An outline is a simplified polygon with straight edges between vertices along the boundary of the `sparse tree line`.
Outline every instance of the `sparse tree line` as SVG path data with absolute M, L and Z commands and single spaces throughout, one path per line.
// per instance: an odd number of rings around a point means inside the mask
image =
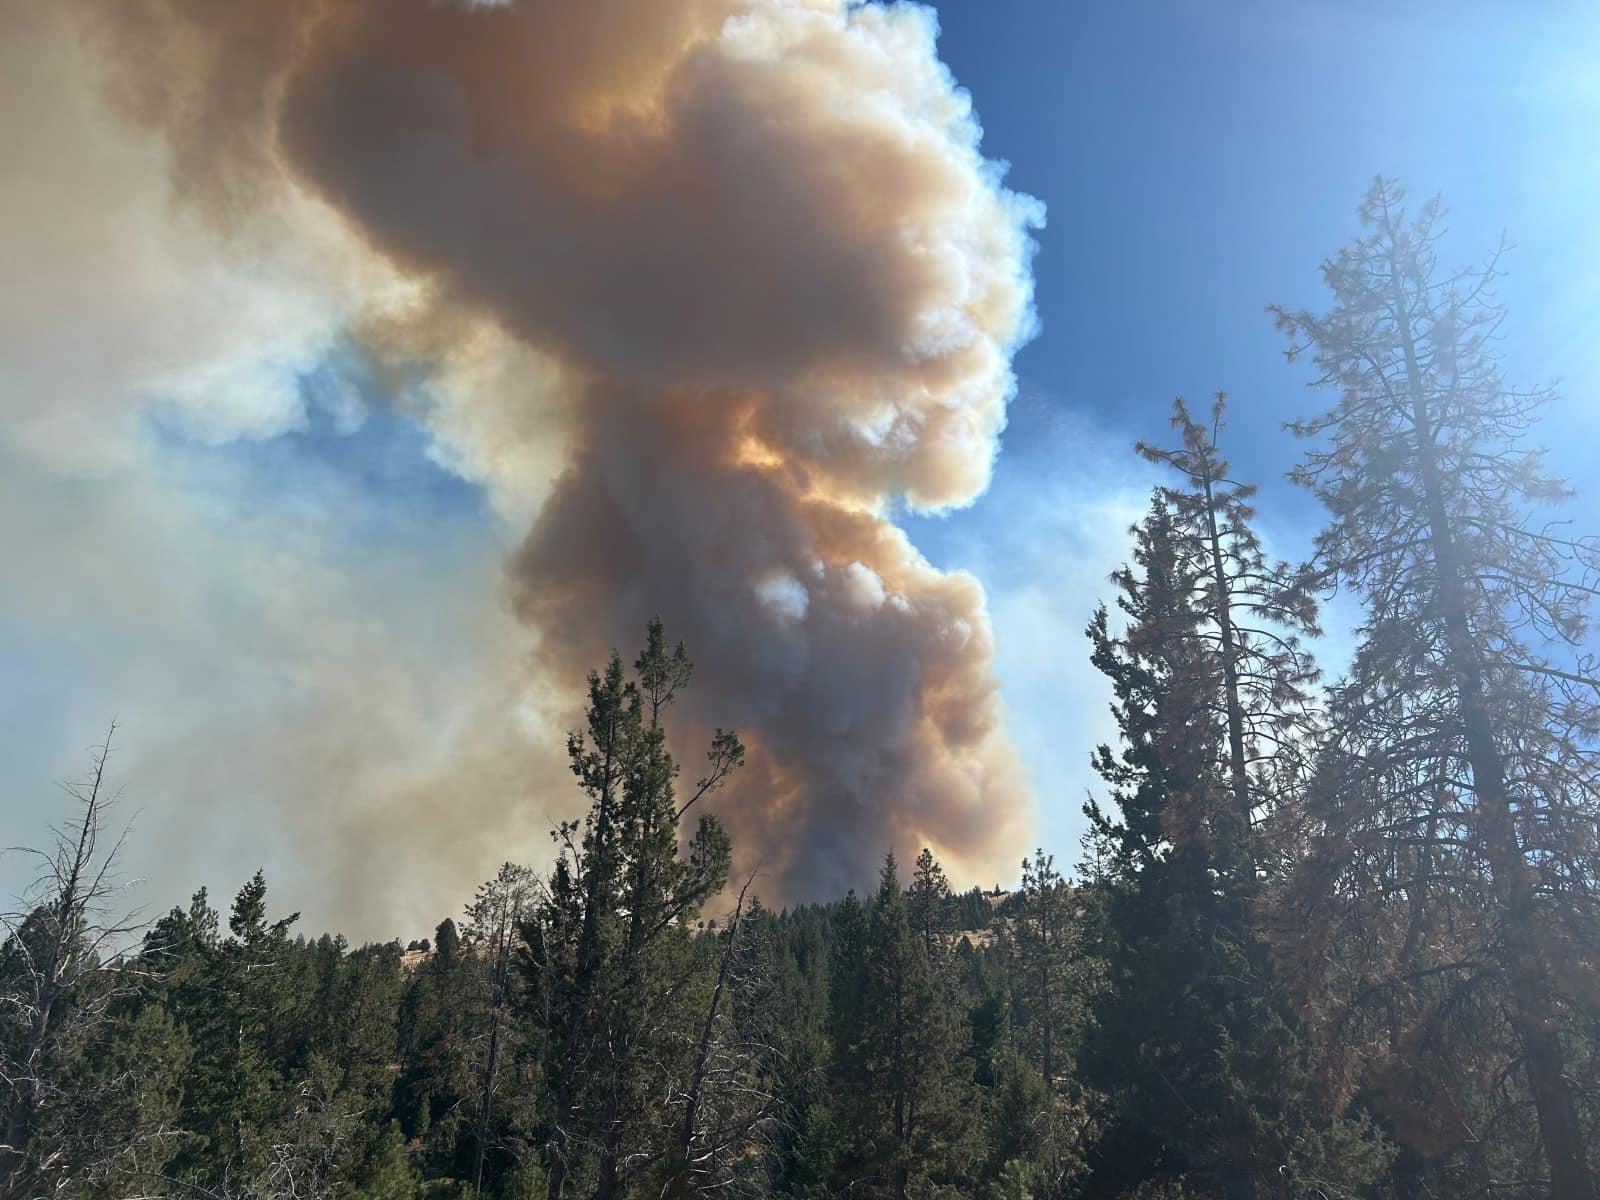
M 1224 408 L 1173 407 L 1174 445 L 1138 448 L 1169 473 L 1133 532 L 1133 553 L 1088 629 L 1093 662 L 1111 681 L 1119 739 L 1093 752 L 1103 783 L 1073 882 L 1040 850 L 1004 903 L 954 893 L 931 852 L 907 867 L 890 856 L 868 894 L 776 912 L 759 902 L 760 874 L 730 879 L 732 846 L 704 801 L 737 774 L 745 752 L 734 733 L 717 732 L 691 785 L 667 751 L 668 716 L 691 666 L 655 621 L 631 671 L 617 655 L 589 680 L 586 720 L 567 746 L 589 812 L 557 830 L 554 865 L 543 875 L 508 863 L 409 965 L 399 943 L 357 947 L 271 919 L 260 874 L 242 887 L 224 920 L 203 892 L 135 936 L 117 917 L 104 756 L 0 945 L 0 1196 L 607 1199 L 707 1196 L 1183 1200 L 1510 1198 L 1593 1200 L 1600 1155 L 1599 683 L 1586 649 L 1588 603 L 1600 586 L 1600 546 L 1551 519 L 1564 491 L 1527 443 L 1543 393 L 1509 387 L 1496 362 L 1495 262 L 1459 272 L 1438 265 L 1439 204 L 1404 213 L 1400 189 L 1380 179 L 1361 206 L 1364 233 L 1325 264 L 1326 312 L 1273 310 L 1296 355 L 1311 360 L 1328 407 L 1293 427 L 1308 447 L 1292 474 L 1329 512 L 1311 563 L 1292 567 L 1269 558 L 1254 528 L 1253 487 L 1235 478 L 1221 448 Z M 1328 681 L 1312 659 L 1320 599 L 1339 589 L 1363 611 L 1352 661 Z

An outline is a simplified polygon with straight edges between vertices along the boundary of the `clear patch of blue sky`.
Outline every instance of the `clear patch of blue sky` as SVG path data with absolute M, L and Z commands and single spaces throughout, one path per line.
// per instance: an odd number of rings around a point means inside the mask
M 482 488 L 440 465 L 430 454 L 431 436 L 411 412 L 384 393 L 356 354 L 339 351 L 299 380 L 304 417 L 286 432 L 267 438 L 242 438 L 208 446 L 152 417 L 149 432 L 175 483 L 199 496 L 226 496 L 232 518 L 277 517 L 308 523 L 353 544 L 418 542 L 420 548 L 445 546 L 452 538 L 480 539 L 490 533 L 489 506 Z M 216 487 L 217 474 L 227 474 L 231 487 Z
M 1016 360 L 1023 388 L 1089 411 L 1138 437 L 1159 434 L 1170 395 L 1234 391 L 1236 455 L 1256 474 L 1278 476 L 1295 447 L 1278 426 L 1313 403 L 1281 360 L 1282 342 L 1262 310 L 1268 302 L 1320 303 L 1316 264 L 1354 232 L 1354 206 L 1376 172 L 1400 176 L 1418 196 L 1441 190 L 1453 211 L 1447 255 L 1475 258 L 1506 228 L 1517 245 L 1502 294 L 1513 310 L 1506 350 L 1514 371 L 1539 379 L 1561 374 L 1587 420 L 1597 377 L 1593 325 L 1600 288 L 1600 157 L 1600 7 L 1594 4 L 1252 0 L 1091 5 L 1039 0 L 942 0 L 940 54 L 976 100 L 987 154 L 1011 162 L 1010 184 L 1044 199 L 1050 212 L 1035 270 L 1043 333 Z
M 1452 212 L 1446 262 L 1474 262 L 1507 230 L 1515 245 L 1499 295 L 1511 308 L 1503 349 L 1510 378 L 1525 384 L 1562 383 L 1540 438 L 1584 495 L 1572 513 L 1584 527 L 1600 529 L 1592 460 L 1600 393 L 1600 5 L 1572 3 L 1384 3 L 1377 0 L 1175 0 L 1130 4 L 1081 4 L 1050 0 L 939 0 L 941 56 L 974 99 L 988 156 L 1010 161 L 1009 185 L 1043 199 L 1049 211 L 1035 267 L 1041 334 L 1016 357 L 1019 387 L 991 491 L 970 509 L 942 518 L 905 518 L 911 537 L 938 564 L 975 568 L 992 590 L 1005 695 L 1040 789 L 1040 836 L 1059 853 L 1069 852 L 1078 831 L 1088 730 L 1066 727 L 1094 712 L 1064 691 L 1095 686 L 1063 658 L 1058 672 L 1037 668 L 1052 656 L 1082 656 L 1081 621 L 1093 604 L 1085 580 L 1104 579 L 1073 561 L 1093 544 L 1038 519 L 1041 497 L 1081 504 L 1107 489 L 1139 486 L 1130 442 L 1164 437 L 1171 396 L 1232 392 L 1230 447 L 1237 471 L 1263 483 L 1263 523 L 1285 553 L 1303 552 L 1321 516 L 1314 501 L 1282 480 L 1299 449 L 1281 423 L 1320 408 L 1326 398 L 1305 391 L 1306 369 L 1287 366 L 1265 305 L 1324 305 L 1317 265 L 1356 231 L 1354 208 L 1375 173 L 1399 176 L 1417 198 L 1441 191 Z M 1009 646 L 1044 629 L 1060 634 L 1059 645 Z

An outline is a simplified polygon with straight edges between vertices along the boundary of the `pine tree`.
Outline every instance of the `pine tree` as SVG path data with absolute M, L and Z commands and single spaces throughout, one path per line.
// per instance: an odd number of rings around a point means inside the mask
M 1147 1180 L 1179 1179 L 1234 1200 L 1272 1194 L 1287 1179 L 1338 1171 L 1348 1183 L 1372 1169 L 1364 1142 L 1323 1109 L 1304 1072 L 1304 1050 L 1252 917 L 1255 879 L 1238 869 L 1243 824 L 1233 800 L 1224 692 L 1226 684 L 1215 642 L 1199 632 L 1214 618 L 1206 606 L 1205 557 L 1184 551 L 1182 531 L 1160 492 L 1135 533 L 1134 566 L 1114 574 L 1128 629 L 1113 637 L 1103 608 L 1089 626 L 1095 664 L 1111 679 L 1122 750 L 1099 747 L 1094 763 L 1114 791 L 1115 818 L 1092 802 L 1087 807 L 1095 837 L 1105 848 L 1100 879 L 1082 897 L 1104 983 L 1094 996 L 1095 1035 L 1087 1040 L 1083 1063 L 1089 1082 L 1108 1096 L 1109 1128 L 1096 1156 L 1096 1188 L 1111 1195 Z M 1329 1162 L 1320 1147 L 1337 1143 L 1339 1162 Z
M 406 1155 L 398 1126 L 393 1120 L 393 1069 L 398 1053 L 398 1014 L 403 988 L 399 943 L 379 943 L 346 951 L 342 938 L 333 940 L 339 951 L 326 985 L 317 994 L 315 1003 L 326 1015 L 312 1049 L 309 1074 L 325 1078 L 327 1110 L 347 1126 L 348 1148 L 336 1165 L 336 1184 L 354 1195 L 372 1198 L 409 1196 L 417 1177 Z
M 1585 1146 L 1593 1143 L 1568 1074 L 1563 987 L 1555 965 L 1573 961 L 1586 928 L 1600 823 L 1592 754 L 1600 723 L 1594 671 L 1581 653 L 1600 547 L 1543 523 L 1537 512 L 1566 493 L 1522 443 L 1548 393 L 1506 385 L 1491 347 L 1505 315 L 1492 296 L 1499 251 L 1479 270 L 1445 271 L 1436 261 L 1443 211 L 1436 199 L 1408 218 L 1401 188 L 1379 178 L 1360 207 L 1364 233 L 1322 266 L 1334 303 L 1326 314 L 1274 309 L 1292 342 L 1291 357 L 1310 352 L 1336 403 L 1293 429 L 1315 443 L 1294 476 L 1326 502 L 1332 519 L 1317 542 L 1317 562 L 1328 580 L 1356 591 L 1366 604 L 1363 643 L 1340 694 L 1341 793 L 1385 804 L 1385 815 L 1344 806 L 1338 822 L 1366 831 L 1350 843 L 1355 854 L 1399 854 L 1411 875 L 1390 885 L 1431 908 L 1454 883 L 1483 896 L 1487 927 L 1472 956 L 1494 963 L 1520 1047 L 1521 1070 L 1536 1111 L 1553 1200 L 1593 1200 L 1595 1189 Z M 1443 857 L 1420 864 L 1408 850 L 1420 837 Z
M 174 1159 L 174 1175 L 200 1185 L 264 1177 L 273 1166 L 273 1146 L 289 1144 L 285 1131 L 298 1109 L 293 1067 L 276 1053 L 288 999 L 285 974 L 291 950 L 287 930 L 299 914 L 272 923 L 266 919 L 267 885 L 260 870 L 239 890 L 230 911 L 228 938 L 216 936 L 217 914 L 208 910 L 192 914 L 188 942 L 197 958 L 178 969 L 166 1004 L 194 1042 L 194 1069 L 184 1108 L 185 1125 L 195 1136 Z
M 485 1031 L 481 1055 L 477 1056 L 477 1093 L 473 1131 L 472 1185 L 475 1196 L 482 1191 L 486 1155 L 496 1139 L 494 1129 L 496 1086 L 502 1084 L 500 1064 L 508 1042 L 520 1033 L 508 1019 L 513 1000 L 512 946 L 536 900 L 537 881 L 530 869 L 506 862 L 492 879 L 479 886 L 467 913 L 467 937 L 476 961 L 478 1011 L 483 1014 L 479 1023 Z
M 715 817 L 702 814 L 684 855 L 678 853 L 680 820 L 703 798 L 721 789 L 743 760 L 743 747 L 732 732 L 717 730 L 707 754 L 707 770 L 681 804 L 676 792 L 677 766 L 667 747 L 666 713 L 677 694 L 692 672 L 681 644 L 669 651 L 660 620 L 653 620 L 631 681 L 615 653 L 603 674 L 591 673 L 586 729 L 568 737 L 572 770 L 592 803 L 582 825 L 565 824 L 557 831 L 560 852 L 543 900 L 526 931 L 531 977 L 530 1001 L 544 1020 L 553 1107 L 549 1153 L 550 1196 L 563 1197 L 576 1170 L 593 1171 L 595 1200 L 611 1200 L 623 1189 L 630 1162 L 651 1161 L 671 1143 L 672 1123 L 660 1107 L 670 1081 L 688 1074 L 683 1029 L 694 1024 L 683 983 L 700 967 L 690 933 L 701 908 L 726 882 L 730 855 L 728 837 Z
M 1198 639 L 1217 676 L 1216 715 L 1224 732 L 1225 776 L 1236 826 L 1228 839 L 1245 879 L 1253 878 L 1258 858 L 1253 833 L 1259 815 L 1270 815 L 1300 782 L 1314 727 L 1309 689 L 1319 674 L 1299 638 L 1317 635 L 1316 604 L 1303 575 L 1267 560 L 1253 527 L 1255 486 L 1231 479 L 1231 469 L 1217 442 L 1224 428 L 1226 396 L 1218 392 L 1207 422 L 1196 421 L 1181 397 L 1174 401 L 1171 421 L 1181 444 L 1170 449 L 1139 442 L 1137 450 L 1147 460 L 1173 468 L 1184 477 L 1184 486 L 1157 489 L 1171 520 L 1171 543 L 1181 581 L 1191 590 L 1184 603 L 1200 620 L 1180 634 Z
M 1191 602 L 1202 586 L 1200 574 L 1179 549 L 1180 535 L 1167 502 L 1157 493 L 1144 520 L 1134 528 L 1133 565 L 1112 573 L 1127 631 L 1120 638 L 1112 634 L 1105 606 L 1098 608 L 1087 631 L 1092 644 L 1091 661 L 1112 683 L 1121 751 L 1102 744 L 1093 754 L 1094 768 L 1113 789 L 1118 815 L 1107 815 L 1092 798 L 1086 808 L 1091 824 L 1109 849 L 1111 873 L 1128 879 L 1167 856 L 1210 847 L 1237 828 L 1225 820 L 1224 790 L 1214 749 L 1220 744 L 1217 697 L 1220 684 L 1213 657 L 1206 653 L 1199 631 L 1203 618 Z
M 473 1114 L 474 1066 L 479 1061 L 473 1019 L 482 991 L 478 965 L 464 946 L 455 922 L 447 918 L 436 927 L 431 953 L 412 977 L 402 1004 L 399 1022 L 401 1072 L 396 1082 L 396 1107 L 404 1132 L 421 1144 L 420 1158 L 426 1171 L 433 1175 L 467 1174 L 470 1168 L 464 1157 L 466 1119 Z
M 999 1166 L 1027 1173 L 1032 1191 L 1041 1199 L 1068 1195 L 1083 1166 L 1082 1146 L 1089 1127 L 1074 1069 L 1076 1052 L 1085 1033 L 1090 983 L 1083 947 L 1079 896 L 1042 848 L 1022 864 L 1022 877 L 1012 914 L 1001 943 L 1011 954 L 1013 1025 L 1017 1033 L 1018 1053 L 997 1063 L 996 1080 L 1008 1122 L 1022 1122 L 1001 1139 L 1008 1149 Z M 1023 1073 L 1032 1074 L 1032 1082 L 1018 1077 Z
M 940 940 L 949 930 L 951 891 L 946 875 L 929 848 L 923 848 L 917 859 L 911 885 L 908 890 L 909 915 L 913 928 L 924 943 L 925 950 L 931 958 L 940 944 Z
M 757 1050 L 757 1087 L 763 1103 L 771 1101 L 772 1122 L 761 1127 L 759 1164 L 765 1172 L 764 1190 L 774 1195 L 794 1195 L 822 1189 L 829 1176 L 835 1137 L 827 1136 L 820 1145 L 813 1139 L 833 1118 L 827 1103 L 830 1096 L 831 1042 L 828 1033 L 828 936 L 822 906 L 811 905 L 776 913 L 754 898 L 743 920 L 744 977 L 734 989 L 735 1024 L 740 1038 Z M 761 1195 L 762 1186 L 747 1189 Z
M 562 1200 L 569 1177 L 582 1165 L 587 1148 L 582 1141 L 594 1123 L 585 1111 L 585 1086 L 604 1070 L 599 1060 L 607 1030 L 609 980 L 620 937 L 621 836 L 617 828 L 622 780 L 636 734 L 638 711 L 636 690 L 626 682 L 620 656 L 613 654 L 604 675 L 590 674 L 586 735 L 573 732 L 567 743 L 572 767 L 591 803 L 577 843 L 578 825 L 565 822 L 557 831 L 562 847 L 547 887 L 548 898 L 528 936 L 533 986 L 543 1009 L 552 1065 L 553 1121 L 548 1171 L 551 1200 Z
M 1040 847 L 1032 859 L 1022 862 L 1021 902 L 1012 927 L 1020 971 L 1017 982 L 1024 1027 L 1033 1052 L 1031 1057 L 1048 1092 L 1054 1092 L 1070 1064 L 1066 1050 L 1078 1031 L 1078 1007 L 1083 990 L 1078 970 L 1080 955 L 1074 910 L 1078 904 L 1073 890 L 1055 868 L 1053 860 Z
M 868 1017 L 867 966 L 868 916 L 866 907 L 852 889 L 835 907 L 829 931 L 826 1030 L 829 1046 L 827 1082 L 822 1099 L 809 1111 L 801 1139 L 806 1171 L 805 1182 L 828 1195 L 840 1187 L 853 1186 L 872 1170 L 879 1110 L 870 1090 L 873 1070 L 863 1050 Z
M 893 854 L 886 858 L 867 924 L 863 955 L 861 1036 L 854 1052 L 862 1056 L 865 1078 L 865 1118 L 875 1139 L 870 1167 L 884 1194 L 905 1200 L 915 1179 L 946 1180 L 961 1161 L 961 1143 L 966 1134 L 967 1082 L 963 1077 L 966 1026 L 956 1012 L 939 966 L 911 925 L 908 901 L 900 886 Z

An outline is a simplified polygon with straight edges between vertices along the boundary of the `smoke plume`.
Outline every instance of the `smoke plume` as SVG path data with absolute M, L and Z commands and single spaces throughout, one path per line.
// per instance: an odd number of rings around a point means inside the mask
M 340 295 L 347 329 L 430 426 L 442 459 L 489 489 L 502 513 L 528 523 L 504 570 L 511 608 L 527 628 L 536 683 L 568 719 L 575 681 L 613 645 L 630 650 L 653 612 L 687 642 L 698 672 L 683 713 L 697 737 L 714 725 L 737 726 L 751 747 L 750 764 L 720 808 L 742 853 L 763 856 L 773 891 L 794 899 L 860 885 L 883 850 L 932 845 L 966 879 L 1010 872 L 1030 825 L 1029 785 L 1004 728 L 983 591 L 973 577 L 932 567 L 893 523 L 898 508 L 933 511 L 969 503 L 986 488 L 1012 385 L 1010 354 L 1031 333 L 1030 240 L 1041 207 L 1001 186 L 1002 168 L 982 158 L 971 104 L 937 58 L 929 11 L 826 0 L 635 0 L 480 3 L 407 0 L 124 0 L 85 8 L 80 29 L 118 114 L 161 141 L 178 220 L 199 220 L 237 257 L 285 262 L 294 255 L 263 233 L 263 213 L 314 210 L 358 264 L 316 285 Z

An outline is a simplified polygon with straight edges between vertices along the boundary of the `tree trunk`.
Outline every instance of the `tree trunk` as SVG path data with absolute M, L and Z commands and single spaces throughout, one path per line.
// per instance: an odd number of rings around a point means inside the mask
M 549 1176 L 549 1200 L 563 1200 L 570 1175 L 571 1127 L 577 1118 L 577 1075 L 581 1066 L 578 1056 L 587 1034 L 585 1010 L 598 966 L 596 959 L 598 952 L 597 914 L 607 881 L 593 872 L 583 880 L 584 911 L 575 958 L 575 976 L 569 996 L 565 1018 L 569 1058 L 560 1071 L 554 1097 L 556 1118 Z M 597 866 L 605 861 L 611 828 L 614 780 L 613 757 L 617 735 L 614 717 L 607 736 L 602 778 L 596 801 L 595 850 L 591 861 Z
M 895 1200 L 906 1200 L 909 1174 L 908 1151 L 908 1132 L 906 1124 L 906 1096 L 908 1085 L 903 1049 L 904 1037 L 907 1016 L 904 1005 L 903 989 L 906 966 L 902 958 L 896 965 L 895 998 L 895 1028 L 892 1058 L 895 1083 L 892 1119 L 896 1150 L 894 1173 L 894 1188 Z
M 621 1088 L 624 1069 L 623 1063 L 619 1061 L 611 1064 L 605 1110 L 602 1120 L 600 1152 L 595 1190 L 592 1200 L 614 1200 L 619 1193 L 620 1177 L 620 1149 L 622 1130 L 619 1118 L 621 1107 Z
M 1216 618 L 1221 642 L 1229 754 L 1230 779 L 1241 837 L 1240 851 L 1244 856 L 1249 879 L 1254 879 L 1254 856 L 1251 850 L 1252 806 L 1250 799 L 1242 704 L 1239 695 L 1236 636 L 1232 621 L 1230 594 L 1216 518 L 1209 459 L 1203 481 L 1210 554 L 1216 590 Z
M 548 1200 L 560 1200 L 564 1197 L 567 1177 L 567 1167 L 562 1153 L 552 1154 L 547 1174 L 547 1188 Z
M 1051 948 L 1048 942 L 1048 931 L 1041 930 L 1039 953 L 1041 961 L 1040 988 L 1040 1004 L 1042 1047 L 1042 1069 L 1043 1079 L 1047 1092 L 1054 1093 L 1053 1010 L 1048 964 Z
M 1425 1161 L 1417 1151 L 1409 1147 L 1400 1146 L 1390 1169 L 1391 1182 L 1396 1200 L 1424 1200 L 1425 1195 L 1424 1180 Z
M 692 1073 L 677 1149 L 678 1158 L 667 1194 L 677 1200 L 684 1200 L 692 1194 L 690 1183 L 690 1157 L 714 1031 L 715 1021 L 726 986 L 727 977 L 741 921 L 746 893 L 754 877 L 753 873 L 741 889 L 728 930 L 728 943 L 721 957 Z
M 0 1150 L 0 1197 L 10 1197 L 25 1186 L 26 1148 L 39 1105 L 44 1055 L 57 1003 L 62 999 L 70 982 L 65 980 L 87 901 L 83 893 L 93 891 L 92 882 L 87 882 L 101 811 L 100 794 L 112 738 L 110 732 L 95 765 L 94 776 L 73 847 L 71 864 L 55 901 L 57 910 L 54 937 L 43 963 L 35 969 L 38 986 L 34 1002 L 35 1010 L 24 1045 L 22 1062 L 26 1075 L 19 1082 L 18 1095 L 7 1113 Z
M 474 1159 L 473 1189 L 474 1197 L 480 1196 L 486 1147 L 492 1113 L 493 1091 L 498 1059 L 500 1018 L 506 981 L 509 929 L 503 926 L 497 932 L 497 948 L 491 983 L 490 1027 L 483 1085 L 479 1108 Z M 502 920 L 509 923 L 509 917 L 502 915 Z

